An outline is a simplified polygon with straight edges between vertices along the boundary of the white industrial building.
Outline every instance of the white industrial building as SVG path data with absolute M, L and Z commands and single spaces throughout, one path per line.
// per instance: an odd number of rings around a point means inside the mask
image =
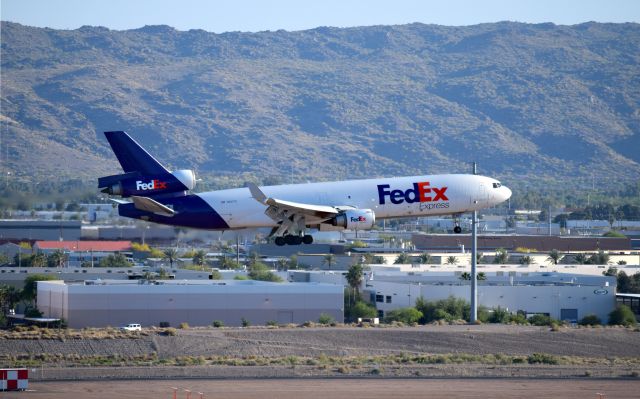
M 343 287 L 337 285 L 310 283 L 275 283 L 255 281 L 240 281 L 174 280 L 156 282 L 116 280 L 94 280 L 81 283 L 66 283 L 62 281 L 38 282 L 37 307 L 45 317 L 65 319 L 71 328 L 117 326 L 138 322 L 144 326 L 157 326 L 162 322 L 168 322 L 173 327 L 185 322 L 192 326 L 207 326 L 218 320 L 229 326 L 240 326 L 243 319 L 254 325 L 263 325 L 272 321 L 282 324 L 315 321 L 324 313 L 339 321 L 343 321 Z
M 616 306 L 615 277 L 581 275 L 560 273 L 507 273 L 499 275 L 488 273 L 486 281 L 481 281 L 478 286 L 478 304 L 490 308 L 501 307 L 514 313 L 520 311 L 528 315 L 537 314 L 545 314 L 559 320 L 575 322 L 590 314 L 595 314 L 604 322 L 608 320 L 608 315 Z M 381 317 L 386 311 L 415 305 L 416 298 L 422 297 L 429 301 L 445 299 L 451 296 L 468 300 L 470 296 L 470 282 L 461 280 L 455 272 L 441 275 L 432 272 L 428 275 L 399 273 L 375 273 L 373 279 L 366 281 L 364 290 L 375 304 Z

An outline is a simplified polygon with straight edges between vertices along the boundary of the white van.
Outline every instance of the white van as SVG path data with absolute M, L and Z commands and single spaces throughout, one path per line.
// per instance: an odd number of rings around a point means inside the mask
M 139 324 L 131 323 L 124 326 L 120 327 L 121 330 L 130 331 L 141 331 L 141 325 Z

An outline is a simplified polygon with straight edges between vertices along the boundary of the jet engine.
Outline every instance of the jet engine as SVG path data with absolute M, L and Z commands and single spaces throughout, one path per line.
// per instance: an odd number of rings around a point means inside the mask
M 350 230 L 369 230 L 375 225 L 375 214 L 373 210 L 369 209 L 355 209 L 353 210 L 347 210 L 342 212 L 327 222 L 333 226 L 340 227 Z
M 98 185 L 102 192 L 111 195 L 117 195 L 122 197 L 139 196 L 151 196 L 168 193 L 172 193 L 191 190 L 195 187 L 196 181 L 195 173 L 191 170 L 178 170 L 167 174 L 166 173 L 155 175 L 144 175 L 138 172 L 133 172 L 117 175 L 103 177 L 99 179 Z

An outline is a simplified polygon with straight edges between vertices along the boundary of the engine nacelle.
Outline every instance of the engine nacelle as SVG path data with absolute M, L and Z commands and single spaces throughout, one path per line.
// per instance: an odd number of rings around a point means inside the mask
M 335 216 L 335 217 L 327 222 L 333 226 L 340 227 L 350 230 L 368 230 L 372 229 L 375 223 L 375 214 L 373 210 L 369 209 L 356 209 L 352 210 L 347 210 Z
M 134 172 L 104 177 L 99 179 L 99 188 L 104 188 L 100 191 L 110 195 L 118 195 L 123 197 L 138 196 L 148 196 L 192 190 L 195 186 L 196 182 L 196 178 L 193 170 L 178 170 L 169 174 L 149 175 L 144 175 Z

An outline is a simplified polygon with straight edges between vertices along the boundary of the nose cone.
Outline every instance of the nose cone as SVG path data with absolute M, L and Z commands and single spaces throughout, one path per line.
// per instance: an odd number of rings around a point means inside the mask
M 504 186 L 501 187 L 502 202 L 503 202 L 507 200 L 512 196 L 512 192 L 508 187 Z

